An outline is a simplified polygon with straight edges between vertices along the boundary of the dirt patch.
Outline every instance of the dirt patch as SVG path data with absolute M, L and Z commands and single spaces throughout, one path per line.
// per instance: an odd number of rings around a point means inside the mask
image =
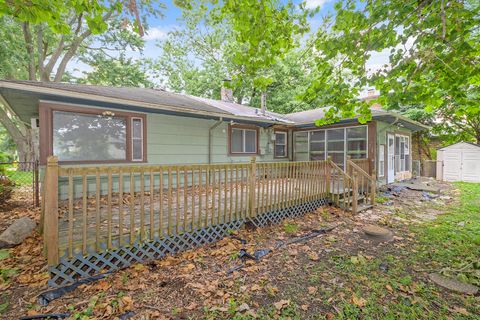
M 376 206 L 372 209 L 355 216 L 332 207 L 325 207 L 294 220 L 286 220 L 283 224 L 259 229 L 245 229 L 214 244 L 145 264 L 138 264 L 109 276 L 90 285 L 84 285 L 46 306 L 40 306 L 37 302 L 37 296 L 46 289 L 47 274 L 38 235 L 11 251 L 11 256 L 0 261 L 1 269 L 16 269 L 16 273 L 0 287 L 9 296 L 1 298 L 9 303 L 4 318 L 15 319 L 21 316 L 42 313 L 69 313 L 73 316 L 111 319 L 132 312 L 133 319 L 164 318 L 180 319 L 193 318 L 230 318 L 239 313 L 252 318 L 257 317 L 271 318 L 296 315 L 302 318 L 321 316 L 330 319 L 341 313 L 345 315 L 349 307 L 364 308 L 368 298 L 358 292 L 365 285 L 367 293 L 376 285 L 368 282 L 368 275 L 374 275 L 383 279 L 396 268 L 396 259 L 408 259 L 408 250 L 415 242 L 415 235 L 409 231 L 410 219 L 426 212 L 434 206 L 444 207 L 451 199 L 438 197 L 424 202 L 420 191 L 403 190 L 397 195 L 388 197 L 392 204 Z M 405 269 L 399 270 L 400 274 L 414 274 L 400 281 L 397 288 L 393 282 L 382 283 L 385 303 L 412 302 L 411 293 L 420 290 L 420 280 L 429 275 L 416 270 Z M 387 228 L 393 232 L 393 240 L 388 242 L 376 242 L 364 237 L 363 226 L 373 223 Z M 272 252 L 257 261 L 246 259 L 244 267 L 231 273 L 226 272 L 240 264 L 239 253 L 242 248 L 250 254 L 259 249 L 268 249 Z M 333 230 L 297 243 L 281 245 L 311 232 L 329 226 L 336 226 Z M 443 189 L 442 194 L 452 194 L 450 187 Z M 357 271 L 354 286 L 352 270 Z

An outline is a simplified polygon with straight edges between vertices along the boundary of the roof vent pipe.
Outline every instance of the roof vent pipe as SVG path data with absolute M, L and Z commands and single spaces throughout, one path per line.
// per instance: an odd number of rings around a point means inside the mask
M 223 84 L 221 88 L 221 101 L 225 102 L 229 102 L 233 103 L 233 91 L 231 88 L 231 80 L 229 79 L 224 79 L 223 82 Z
M 261 95 L 261 111 L 262 115 L 264 115 L 265 117 L 266 111 L 266 92 L 262 92 Z

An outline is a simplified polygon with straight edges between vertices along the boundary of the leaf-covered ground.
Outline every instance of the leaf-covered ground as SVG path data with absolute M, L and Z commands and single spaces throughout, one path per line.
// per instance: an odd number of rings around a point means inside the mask
M 428 273 L 437 272 L 479 286 L 480 210 L 480 184 L 460 184 L 452 186 L 442 184 L 442 196 L 426 201 L 420 192 L 405 190 L 392 197 L 379 196 L 381 203 L 373 210 L 353 216 L 333 208 L 324 208 L 300 218 L 286 221 L 280 225 L 255 230 L 247 229 L 239 231 L 236 236 L 248 242 L 244 245 L 237 239 L 230 237 L 211 245 L 143 265 L 139 264 L 118 272 L 92 284 L 83 286 L 44 307 L 37 305 L 37 295 L 47 289 L 47 276 L 38 234 L 16 248 L 0 252 L 0 313 L 7 319 L 15 319 L 21 316 L 42 313 L 69 313 L 74 319 L 112 319 L 120 317 L 135 319 L 338 319 L 442 319 L 478 319 L 480 312 L 480 297 L 457 294 L 438 287 L 429 281 Z M 274 250 L 258 262 L 248 260 L 244 269 L 227 274 L 227 270 L 240 264 L 238 257 L 241 247 L 252 253 L 259 248 Z M 367 224 L 378 224 L 394 232 L 394 240 L 387 242 L 374 241 L 363 234 L 362 227 Z M 330 232 L 298 243 L 277 247 L 281 244 L 325 226 L 337 226 Z

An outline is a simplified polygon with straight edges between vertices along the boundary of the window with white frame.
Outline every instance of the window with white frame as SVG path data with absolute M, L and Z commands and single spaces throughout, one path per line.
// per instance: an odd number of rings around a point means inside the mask
M 329 155 L 335 163 L 341 167 L 345 165 L 346 156 L 349 156 L 354 159 L 368 158 L 368 131 L 367 126 L 358 126 L 354 127 L 338 128 L 330 129 L 309 131 L 308 134 L 304 132 L 296 132 L 294 135 L 294 160 L 325 160 Z M 303 157 L 306 152 L 307 156 Z
M 385 173 L 385 146 L 384 144 L 380 144 L 379 146 L 378 163 L 378 176 L 380 177 L 384 177 Z
M 283 131 L 278 131 L 274 133 L 276 134 L 275 135 L 274 154 L 276 158 L 283 158 L 287 157 L 288 152 L 287 145 L 288 145 L 287 140 L 287 132 Z
M 395 173 L 401 172 L 405 172 L 410 170 L 410 141 L 408 136 L 400 135 L 396 135 L 395 138 Z
M 257 135 L 258 133 L 257 129 L 241 128 L 231 127 L 230 136 L 230 154 L 257 154 L 258 147 L 257 144 Z
M 310 160 L 325 160 L 325 130 L 321 130 L 317 131 L 311 131 L 310 134 Z
M 362 126 L 358 127 L 352 127 L 346 129 L 347 146 L 347 155 L 353 159 L 363 159 L 367 158 L 367 143 L 368 145 L 367 138 L 368 140 L 367 133 L 367 126 Z
M 141 118 L 132 118 L 132 161 L 143 161 L 143 146 L 144 142 L 143 131 L 143 119 Z

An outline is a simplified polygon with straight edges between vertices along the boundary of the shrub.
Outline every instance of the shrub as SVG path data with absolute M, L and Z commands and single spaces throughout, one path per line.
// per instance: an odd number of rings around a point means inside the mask
M 15 185 L 13 181 L 9 179 L 6 175 L 6 170 L 1 165 L 0 167 L 0 199 L 3 201 L 8 200 L 11 196 L 14 186 Z

